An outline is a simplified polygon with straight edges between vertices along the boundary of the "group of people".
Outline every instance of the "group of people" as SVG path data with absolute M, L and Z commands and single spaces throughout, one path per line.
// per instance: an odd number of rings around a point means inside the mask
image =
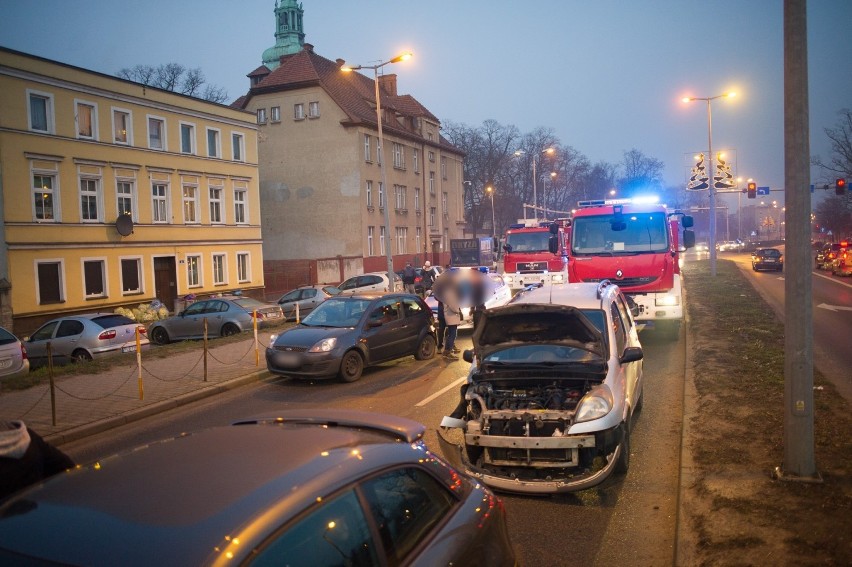
M 416 288 L 417 270 L 413 267 L 411 262 L 407 262 L 402 274 L 402 281 L 405 293 L 416 293 Z M 421 284 L 424 296 L 430 290 L 438 274 L 432 266 L 430 261 L 426 261 L 421 270 Z

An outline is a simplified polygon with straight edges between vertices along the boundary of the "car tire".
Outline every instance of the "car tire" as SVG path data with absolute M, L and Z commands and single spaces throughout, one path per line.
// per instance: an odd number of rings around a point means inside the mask
M 623 439 L 621 445 L 621 450 L 615 465 L 614 471 L 616 474 L 623 475 L 627 473 L 629 469 L 630 455 L 630 428 L 627 422 L 622 425 L 624 433 Z
M 364 367 L 364 361 L 360 353 L 355 350 L 351 350 L 345 353 L 341 361 L 340 369 L 338 375 L 339 379 L 344 382 L 349 383 L 357 381 L 361 377 Z
M 155 327 L 150 334 L 152 342 L 159 345 L 164 345 L 169 343 L 170 339 L 168 333 L 165 328 L 161 327 Z
M 232 323 L 226 323 L 221 330 L 221 336 L 224 337 L 230 336 L 238 334 L 240 330 L 238 326 Z
M 416 360 L 427 360 L 433 358 L 436 352 L 436 343 L 435 338 L 431 335 L 426 335 L 420 342 L 414 355 Z
M 77 349 L 72 352 L 72 357 L 74 361 L 79 363 L 92 361 L 93 357 L 89 352 L 83 349 Z

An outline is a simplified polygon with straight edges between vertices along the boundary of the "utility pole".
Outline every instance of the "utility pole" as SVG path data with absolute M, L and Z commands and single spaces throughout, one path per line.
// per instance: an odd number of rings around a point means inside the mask
M 812 482 L 822 482 L 815 463 L 814 438 L 813 371 L 813 325 L 810 235 L 810 167 L 806 0 L 784 0 L 784 129 L 786 202 L 788 211 L 787 222 L 785 293 L 784 434 L 784 454 L 782 466 L 776 468 L 775 473 L 779 479 Z

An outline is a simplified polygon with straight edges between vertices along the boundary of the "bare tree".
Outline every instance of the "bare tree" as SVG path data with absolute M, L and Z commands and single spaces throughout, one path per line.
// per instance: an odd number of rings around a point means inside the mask
M 623 170 L 623 176 L 619 178 L 618 183 L 621 196 L 631 197 L 644 192 L 658 193 L 663 188 L 662 175 L 664 168 L 664 163 L 660 160 L 646 156 L 639 150 L 635 148 L 625 152 L 622 164 Z
M 201 68 L 189 69 L 179 63 L 168 63 L 156 66 L 146 65 L 137 65 L 133 67 L 120 69 L 116 75 L 121 78 L 137 82 L 145 85 L 204 99 L 216 103 L 225 103 L 228 99 L 228 95 L 224 88 L 208 84 Z
M 823 229 L 830 231 L 836 235 L 844 235 L 852 233 L 852 214 L 846 205 L 846 197 L 838 196 L 833 196 L 825 199 L 817 204 L 814 210 L 817 224 Z

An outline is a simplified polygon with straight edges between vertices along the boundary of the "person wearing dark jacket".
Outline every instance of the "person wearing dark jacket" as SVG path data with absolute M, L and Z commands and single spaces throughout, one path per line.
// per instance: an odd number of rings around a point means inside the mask
M 36 433 L 21 421 L 0 421 L 0 500 L 23 488 L 76 466 L 71 458 L 45 441 Z

